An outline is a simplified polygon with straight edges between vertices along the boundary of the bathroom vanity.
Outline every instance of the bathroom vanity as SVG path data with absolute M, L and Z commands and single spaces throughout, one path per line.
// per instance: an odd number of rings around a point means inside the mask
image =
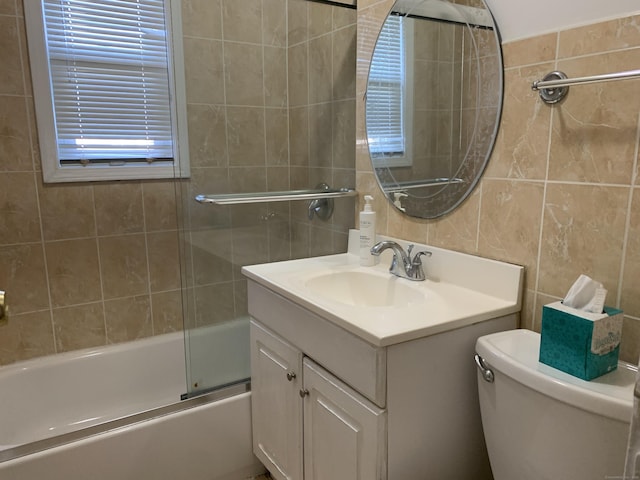
M 432 252 L 432 257 L 425 261 L 426 282 L 414 282 L 391 276 L 387 270 L 392 255 L 386 251 L 377 267 L 360 267 L 357 254 L 351 253 L 246 267 L 242 270 L 248 278 L 249 311 L 251 318 L 253 451 L 276 479 L 389 479 L 393 480 L 491 478 L 481 427 L 473 357 L 475 340 L 482 335 L 518 327 L 523 267 L 425 246 L 415 246 Z

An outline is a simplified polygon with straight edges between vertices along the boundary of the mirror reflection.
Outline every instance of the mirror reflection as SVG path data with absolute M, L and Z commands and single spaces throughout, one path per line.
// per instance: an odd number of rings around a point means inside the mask
M 470 194 L 483 171 L 495 141 L 501 110 L 503 83 L 500 43 L 493 17 L 482 0 L 463 0 L 456 2 L 437 0 L 398 0 L 385 21 L 376 44 L 369 73 L 366 102 L 366 122 L 370 155 L 379 184 L 395 207 L 411 216 L 426 218 L 435 218 L 450 212 Z

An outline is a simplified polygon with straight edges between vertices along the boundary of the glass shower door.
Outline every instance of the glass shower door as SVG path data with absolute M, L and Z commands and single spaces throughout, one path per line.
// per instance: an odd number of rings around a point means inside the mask
M 250 379 L 247 295 L 247 282 L 241 272 L 242 266 L 346 251 L 348 231 L 354 224 L 354 198 L 336 199 L 331 219 L 309 218 L 308 202 L 279 202 L 226 205 L 199 204 L 194 198 L 198 195 L 307 190 L 323 182 L 334 188 L 355 187 L 355 63 L 356 9 L 352 6 L 341 6 L 305 0 L 224 0 L 220 2 L 183 2 L 181 14 L 189 139 L 190 177 L 178 183 L 177 194 L 180 207 L 182 288 L 187 362 L 188 396 Z

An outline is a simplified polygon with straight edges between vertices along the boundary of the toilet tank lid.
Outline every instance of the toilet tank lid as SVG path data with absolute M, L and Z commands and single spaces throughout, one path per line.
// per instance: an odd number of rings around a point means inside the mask
M 615 371 L 589 381 L 583 380 L 539 362 L 540 334 L 529 330 L 520 329 L 501 332 L 480 337 L 476 343 L 476 351 L 491 368 L 534 390 L 563 402 L 600 415 L 626 422 L 630 421 L 633 403 L 633 391 L 636 379 L 637 367 L 625 362 L 619 362 L 618 367 Z

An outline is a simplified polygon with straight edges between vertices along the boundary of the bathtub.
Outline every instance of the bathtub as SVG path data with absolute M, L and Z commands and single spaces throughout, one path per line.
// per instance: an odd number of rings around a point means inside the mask
M 1 480 L 72 479 L 165 479 L 240 480 L 265 471 L 252 453 L 250 406 L 250 394 L 247 382 L 236 383 L 201 396 L 182 400 L 186 391 L 184 343 L 182 331 L 127 343 L 39 358 L 0 368 L 0 476 Z M 198 345 L 196 354 L 204 354 L 203 345 L 208 344 L 214 354 L 211 364 L 232 366 L 233 370 L 209 369 L 205 381 L 224 386 L 239 372 L 248 371 L 248 320 L 242 319 L 191 332 L 189 345 Z

